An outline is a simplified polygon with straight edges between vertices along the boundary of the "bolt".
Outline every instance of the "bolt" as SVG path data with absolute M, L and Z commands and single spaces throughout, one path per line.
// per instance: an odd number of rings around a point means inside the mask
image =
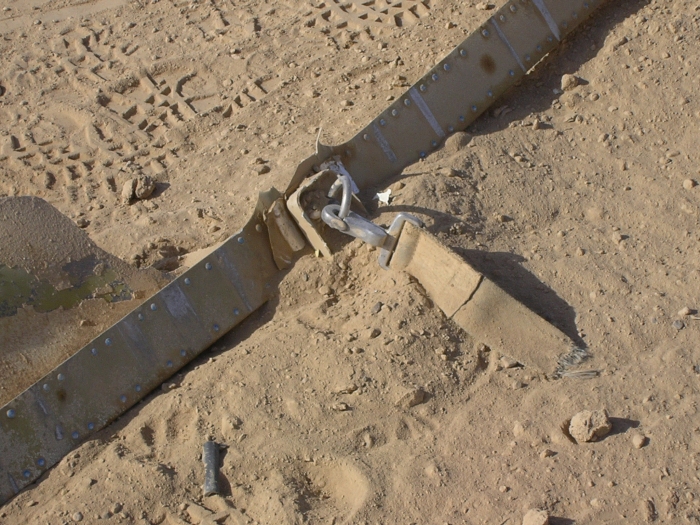
M 65 380 L 65 376 L 61 373 L 60 372 L 57 376 L 57 380 L 60 381 L 61 381 Z
M 220 328 L 219 325 L 215 324 L 213 326 L 213 330 L 216 332 L 218 332 Z
M 380 119 L 379 123 L 381 126 L 385 126 L 386 124 L 386 120 L 382 119 Z
M 409 99 L 405 99 L 404 101 L 404 105 L 408 107 L 409 106 L 411 105 L 411 101 Z
M 23 472 L 23 476 L 26 478 L 30 478 L 31 476 L 31 472 L 28 470 L 24 470 Z
M 449 64 L 444 64 L 443 69 L 446 71 L 450 71 L 451 67 Z
M 393 108 L 391 112 L 392 116 L 397 117 L 398 115 L 398 110 Z
M 205 269 L 207 270 L 211 270 L 212 268 L 212 267 L 211 263 L 207 262 L 205 265 Z
M 79 437 L 79 433 L 76 431 L 74 431 L 71 435 L 71 437 L 75 440 L 77 440 Z
M 44 391 L 49 391 L 50 389 L 50 388 L 49 384 L 44 384 L 43 387 L 42 387 Z
M 92 348 L 91 351 L 92 355 L 95 356 L 99 353 L 98 352 L 96 348 Z
M 238 316 L 240 312 L 238 308 L 233 308 L 235 309 L 233 311 L 234 315 Z
M 87 426 L 88 430 L 92 431 L 95 427 L 94 423 L 90 422 L 89 422 Z
M 112 340 L 110 338 L 106 338 L 108 339 L 105 339 L 105 345 L 110 346 L 112 344 Z
M 142 391 L 141 390 L 141 385 L 136 385 L 135 387 L 135 391 L 138 392 Z
M 489 35 L 490 34 L 488 30 L 487 29 L 483 29 L 481 33 L 482 33 L 483 37 L 487 38 Z
M 433 81 L 438 81 L 439 79 L 439 77 L 435 72 L 431 77 Z
M 46 463 L 45 459 L 43 457 L 39 457 L 37 461 L 37 465 L 40 467 L 44 467 Z
M 185 278 L 184 280 L 184 284 L 188 286 L 191 284 L 191 280 L 189 278 Z
M 465 49 L 461 49 L 460 48 L 459 53 L 462 57 L 466 57 L 467 55 L 467 51 Z
M 426 87 L 426 86 L 422 84 L 421 86 L 420 84 L 420 91 L 425 92 L 427 88 Z
M 8 418 L 12 419 L 13 418 L 16 416 L 16 413 L 14 409 L 9 409 L 6 414 Z
M 238 241 L 239 244 L 244 244 L 245 241 L 243 237 L 239 237 L 237 241 Z

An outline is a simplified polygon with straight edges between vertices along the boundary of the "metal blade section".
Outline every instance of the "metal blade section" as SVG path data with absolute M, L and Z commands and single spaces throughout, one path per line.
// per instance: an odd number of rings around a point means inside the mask
M 333 148 L 333 153 L 339 156 L 359 187 L 372 186 L 393 175 L 438 148 L 446 136 L 456 131 L 464 130 L 501 95 L 558 44 L 558 38 L 574 29 L 604 0 L 511 0 L 500 9 L 477 31 L 473 33 L 379 116 L 348 142 Z
M 257 213 L 244 229 L 70 358 L 0 410 L 0 505 L 31 483 L 82 441 L 102 428 L 133 405 L 203 350 L 269 299 L 272 289 L 270 281 L 278 274 L 264 224 Z

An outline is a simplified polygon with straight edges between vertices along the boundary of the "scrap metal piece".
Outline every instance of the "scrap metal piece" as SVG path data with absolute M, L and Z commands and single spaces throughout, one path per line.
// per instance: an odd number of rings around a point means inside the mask
M 274 292 L 273 281 L 278 274 L 262 217 L 262 208 L 258 209 L 244 228 L 179 277 L 32 386 L 0 409 L 0 504 L 36 479 L 71 450 L 127 410 L 269 299 Z
M 584 349 L 576 349 L 569 337 L 508 294 L 473 268 L 426 231 L 407 224 L 399 238 L 390 266 L 392 270 L 404 271 L 415 277 L 438 307 L 475 339 L 524 364 L 541 370 L 554 378 L 559 377 L 563 371 L 560 365 L 564 357 L 571 355 L 572 351 L 587 354 Z
M 206 441 L 203 446 L 202 460 L 204 464 L 204 473 L 203 496 L 205 497 L 220 493 L 218 481 L 219 471 L 219 445 L 213 441 Z

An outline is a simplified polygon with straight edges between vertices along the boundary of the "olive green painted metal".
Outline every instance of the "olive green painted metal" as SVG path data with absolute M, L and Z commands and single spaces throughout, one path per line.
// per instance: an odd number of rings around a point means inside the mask
M 0 410 L 0 505 L 36 479 L 77 445 L 123 413 L 270 298 L 279 275 L 262 212 L 272 204 L 264 200 L 242 232 L 228 239 L 223 245 Z M 290 196 L 316 165 L 337 154 L 361 190 L 378 184 L 439 147 L 449 134 L 464 129 L 584 20 L 604 0 L 511 0 L 405 93 L 347 143 L 332 147 L 317 144 L 317 152 L 299 165 L 284 195 Z
M 118 417 L 188 362 L 268 300 L 276 285 L 278 270 L 273 258 L 266 227 L 259 211 L 245 227 L 206 257 L 0 410 L 0 502 L 6 501 L 56 463 L 73 448 Z

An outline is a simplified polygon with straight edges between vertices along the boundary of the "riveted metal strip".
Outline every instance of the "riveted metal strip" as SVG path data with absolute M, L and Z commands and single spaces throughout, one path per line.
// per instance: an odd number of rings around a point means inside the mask
M 332 148 L 332 154 L 339 156 L 359 187 L 374 186 L 437 149 L 444 138 L 454 132 L 464 130 L 500 96 L 558 44 L 558 40 L 579 25 L 603 0 L 512 0 L 498 10 L 489 22 L 473 33 L 350 141 Z M 380 141 L 373 131 L 378 127 L 384 140 Z M 393 158 L 387 155 L 386 150 L 392 150 Z
M 398 160 L 396 156 L 388 142 L 382 133 L 379 127 L 375 121 L 372 126 L 372 131 L 373 129 L 375 139 L 380 147 L 387 157 L 390 163 L 394 163 Z
M 269 298 L 272 289 L 271 281 L 278 274 L 263 221 L 256 215 L 244 229 L 98 337 L 0 410 L 0 504 L 33 481 L 81 442 L 102 428 L 146 395 L 221 336 L 240 322 Z

